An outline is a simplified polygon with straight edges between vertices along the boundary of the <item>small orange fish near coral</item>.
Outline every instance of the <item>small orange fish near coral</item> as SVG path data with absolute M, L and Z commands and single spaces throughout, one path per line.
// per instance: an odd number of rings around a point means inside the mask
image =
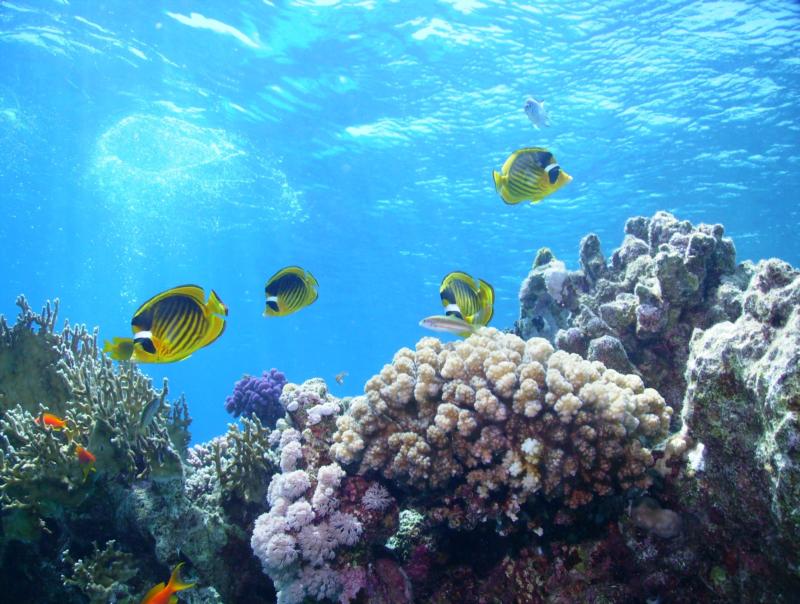
M 343 384 L 348 373 L 347 371 L 343 371 L 335 375 L 335 380 L 339 385 Z
M 34 420 L 36 424 L 54 430 L 64 430 L 67 426 L 67 421 L 60 418 L 52 413 L 44 412 Z
M 193 587 L 194 583 L 191 584 L 183 583 L 179 575 L 179 570 L 183 564 L 181 561 L 175 568 L 172 573 L 168 583 L 166 585 L 162 582 L 150 589 L 140 604 L 177 604 L 178 600 L 177 596 L 174 596 L 175 592 L 187 589 Z
M 76 454 L 78 461 L 83 467 L 84 482 L 87 478 L 89 473 L 96 471 L 95 464 L 96 460 L 96 456 L 79 444 L 76 448 Z

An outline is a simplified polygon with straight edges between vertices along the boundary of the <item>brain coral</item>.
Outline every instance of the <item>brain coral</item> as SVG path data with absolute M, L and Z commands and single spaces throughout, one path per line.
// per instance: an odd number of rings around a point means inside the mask
M 645 470 L 654 462 L 648 446 L 666 436 L 672 411 L 656 391 L 645 387 L 637 375 L 625 375 L 571 353 L 555 350 L 545 338 L 527 340 L 489 328 L 463 341 L 445 344 L 430 336 L 419 341 L 415 351 L 406 348 L 396 352 L 393 361 L 367 382 L 364 395 L 353 399 L 346 413 L 339 417 L 330 452 L 336 460 L 362 473 L 375 472 L 402 485 L 406 491 L 437 498 L 431 516 L 455 527 L 473 526 L 489 518 L 512 522 L 528 498 L 562 499 L 568 508 L 577 508 L 600 496 L 646 483 Z

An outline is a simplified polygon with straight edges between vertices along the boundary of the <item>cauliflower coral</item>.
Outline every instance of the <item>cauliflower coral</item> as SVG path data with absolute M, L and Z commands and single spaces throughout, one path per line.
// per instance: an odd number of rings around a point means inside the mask
M 431 514 L 453 527 L 471 526 L 491 518 L 514 521 L 522 505 L 530 498 L 561 499 L 568 508 L 577 508 L 600 496 L 648 483 L 645 470 L 654 463 L 649 447 L 667 435 L 672 410 L 655 390 L 646 388 L 638 376 L 623 374 L 565 351 L 555 351 L 548 341 L 537 337 L 527 340 L 486 327 L 463 341 L 445 345 L 436 338 L 422 338 L 414 351 L 404 348 L 397 352 L 391 364 L 367 382 L 364 395 L 353 399 L 346 413 L 339 417 L 330 452 L 334 459 L 362 474 L 376 472 L 414 492 L 437 496 L 440 502 Z

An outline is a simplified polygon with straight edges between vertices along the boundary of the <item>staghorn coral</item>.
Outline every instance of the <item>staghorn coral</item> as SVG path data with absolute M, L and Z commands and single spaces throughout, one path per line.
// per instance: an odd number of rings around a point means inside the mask
M 464 341 L 445 345 L 435 338 L 420 339 L 415 350 L 403 349 L 365 387 L 365 395 L 353 399 L 346 413 L 339 417 L 330 452 L 333 459 L 356 469 L 359 475 L 374 472 L 431 501 L 430 518 L 447 522 L 451 528 L 467 528 L 489 519 L 514 522 L 524 503 L 532 497 L 563 501 L 567 508 L 579 508 L 595 498 L 648 482 L 644 471 L 654 462 L 648 447 L 666 436 L 672 411 L 655 390 L 645 388 L 639 376 L 622 374 L 564 351 L 555 351 L 547 341 L 537 337 L 526 342 L 516 336 L 485 328 Z
M 545 248 L 538 252 L 531 271 L 520 290 L 520 316 L 516 324 L 516 333 L 526 339 L 535 336 L 545 337 L 558 348 L 597 360 L 621 372 L 639 374 L 647 384 L 659 391 L 673 408 L 680 408 L 686 385 L 683 375 L 693 328 L 707 328 L 720 320 L 734 320 L 741 311 L 740 293 L 749 278 L 748 266 L 735 266 L 735 247 L 720 225 L 693 225 L 664 212 L 658 212 L 650 218 L 636 217 L 626 221 L 624 241 L 607 262 L 603 255 L 597 235 L 589 234 L 580 241 L 580 270 L 564 272 L 564 266 Z
M 225 409 L 235 417 L 242 416 L 248 418 L 252 416 L 257 417 L 263 425 L 274 428 L 277 420 L 283 417 L 284 411 L 279 403 L 280 395 L 287 381 L 283 373 L 273 368 L 269 372 L 264 371 L 261 377 L 257 377 L 246 375 L 235 384 L 233 393 L 225 399 Z

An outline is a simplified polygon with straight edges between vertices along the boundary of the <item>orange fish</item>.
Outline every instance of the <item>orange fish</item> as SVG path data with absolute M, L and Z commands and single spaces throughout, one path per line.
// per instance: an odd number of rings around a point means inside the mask
M 44 412 L 34 420 L 37 425 L 41 425 L 50 429 L 57 430 L 64 430 L 67 426 L 67 421 L 60 418 L 53 414 L 48 412 Z
M 84 482 L 86 480 L 90 472 L 95 472 L 96 470 L 95 465 L 96 459 L 95 455 L 81 445 L 77 445 L 76 450 L 76 454 L 78 461 L 83 467 Z
M 191 584 L 183 583 L 179 575 L 179 570 L 183 563 L 182 561 L 175 568 L 172 573 L 168 583 L 166 585 L 162 582 L 150 589 L 140 604 L 177 604 L 178 600 L 177 596 L 174 596 L 175 592 L 187 589 L 193 587 L 194 583 Z

